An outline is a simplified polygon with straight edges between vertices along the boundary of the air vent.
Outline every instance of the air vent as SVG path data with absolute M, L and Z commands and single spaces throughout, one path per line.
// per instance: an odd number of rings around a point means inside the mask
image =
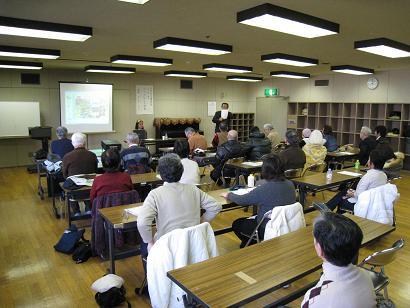
M 315 80 L 315 86 L 329 86 L 329 80 Z
M 183 89 L 193 89 L 193 81 L 191 80 L 180 80 L 180 88 Z
M 39 85 L 40 83 L 40 74 L 30 73 L 21 73 L 21 84 L 32 84 Z

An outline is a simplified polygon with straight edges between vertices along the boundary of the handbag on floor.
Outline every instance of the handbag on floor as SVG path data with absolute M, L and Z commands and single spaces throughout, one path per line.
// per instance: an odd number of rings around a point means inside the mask
M 77 229 L 76 225 L 71 225 L 70 228 L 65 230 L 62 236 L 56 245 L 54 245 L 54 249 L 59 252 L 65 253 L 66 254 L 72 254 L 79 243 L 82 238 L 84 242 L 88 242 L 84 239 L 84 235 L 85 229 Z
M 85 262 L 92 256 L 92 252 L 91 245 L 89 242 L 80 242 L 78 246 L 74 251 L 72 256 L 73 262 L 74 260 L 77 264 Z
M 91 287 L 93 290 L 97 292 L 95 295 L 95 299 L 98 305 L 103 308 L 109 308 L 117 306 L 123 303 L 123 302 L 127 302 L 128 307 L 130 308 L 131 304 L 126 300 L 126 290 L 123 285 L 124 281 L 123 278 L 114 274 L 109 274 L 102 277 L 94 282 Z

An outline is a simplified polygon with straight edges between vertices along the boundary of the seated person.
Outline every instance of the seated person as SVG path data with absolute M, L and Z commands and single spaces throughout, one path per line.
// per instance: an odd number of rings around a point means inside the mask
M 380 150 L 386 162 L 387 161 L 391 159 L 396 158 L 393 150 L 388 139 L 386 138 L 387 132 L 387 130 L 385 126 L 377 126 L 375 129 L 376 140 L 377 146 L 376 144 L 376 149 Z
M 324 144 L 328 152 L 333 152 L 337 150 L 338 148 L 337 140 L 333 134 L 332 129 L 332 127 L 328 125 L 325 125 L 323 129 L 323 137 L 326 141 L 326 143 Z
M 89 174 L 97 172 L 98 163 L 97 156 L 93 152 L 89 151 L 85 148 L 86 138 L 85 134 L 79 133 L 74 133 L 72 136 L 72 143 L 74 150 L 66 154 L 63 159 L 62 164 L 62 168 L 63 176 L 66 178 L 73 175 L 84 174 Z
M 303 168 L 306 162 L 306 156 L 304 152 L 299 145 L 299 139 L 295 130 L 289 129 L 285 135 L 285 139 L 287 147 L 283 151 L 279 152 L 278 156 L 279 156 L 283 164 L 285 171 L 291 169 L 298 169 Z
M 105 173 L 99 176 L 94 179 L 90 194 L 90 201 L 92 205 L 95 198 L 105 194 L 129 191 L 133 189 L 133 187 L 129 173 L 120 172 L 120 154 L 117 149 L 112 148 L 103 152 L 101 156 L 101 160 Z
M 51 142 L 51 153 L 58 155 L 62 160 L 67 152 L 71 152 L 74 148 L 70 139 L 67 138 L 67 128 L 60 126 L 56 128 L 56 134 L 58 139 Z
M 306 129 L 303 129 L 302 134 L 302 139 L 299 144 L 299 145 L 302 149 L 305 144 L 306 146 L 306 140 L 310 137 L 312 130 L 308 128 L 304 128 Z
M 141 256 L 145 258 L 153 244 L 163 235 L 178 228 L 185 228 L 197 225 L 203 222 L 209 222 L 213 220 L 220 211 L 222 207 L 218 202 L 200 189 L 193 185 L 179 183 L 183 172 L 183 166 L 178 156 L 173 153 L 160 157 L 157 170 L 164 181 L 164 185 L 150 191 L 142 206 L 137 222 L 139 232 L 143 241 L 141 245 Z M 156 234 L 152 236 L 152 224 L 155 218 L 156 224 Z M 201 209 L 205 211 L 201 217 Z
M 375 295 L 372 282 L 368 274 L 362 269 L 352 264 L 357 258 L 363 237 L 363 233 L 358 225 L 350 219 L 342 215 L 333 213 L 324 213 L 315 220 L 313 229 L 314 245 L 317 254 L 323 261 L 323 273 L 318 283 L 305 294 L 301 307 L 321 308 L 326 307 L 339 308 L 352 307 L 369 308 L 376 307 Z
M 140 139 L 146 139 L 147 137 L 147 133 L 144 127 L 144 123 L 143 120 L 137 120 L 136 122 L 135 129 L 137 134 Z
M 200 174 L 198 165 L 196 161 L 191 160 L 188 158 L 189 154 L 189 143 L 185 140 L 176 140 L 174 144 L 174 151 L 180 158 L 184 169 L 183 173 L 179 182 L 185 184 L 200 184 Z
M 243 149 L 241 144 L 238 140 L 238 133 L 234 130 L 230 130 L 228 133 L 228 141 L 220 146 L 218 146 L 215 157 L 215 162 L 213 165 L 214 169 L 210 175 L 213 181 L 220 183 L 219 181 L 222 174 L 222 169 L 224 168 L 224 164 L 230 159 L 240 157 L 243 155 Z M 234 170 L 230 170 L 226 167 L 224 173 L 230 175 L 228 176 L 232 176 L 235 174 Z
M 263 155 L 271 153 L 272 148 L 270 139 L 266 138 L 264 133 L 261 133 L 258 127 L 254 125 L 250 130 L 249 138 L 248 139 L 244 146 L 244 151 L 247 159 L 254 161 L 261 159 Z
M 263 128 L 265 136 L 269 139 L 271 143 L 272 151 L 274 150 L 275 146 L 279 144 L 281 141 L 281 139 L 279 135 L 274 129 L 273 125 L 268 123 L 266 124 L 264 124 Z
M 223 193 L 222 196 L 231 201 L 239 205 L 257 205 L 258 207 L 257 215 L 256 219 L 249 219 L 246 217 L 235 220 L 232 225 L 232 229 L 241 241 L 240 248 L 243 248 L 246 244 L 249 238 L 243 235 L 244 234 L 250 235 L 262 218 L 264 214 L 276 206 L 282 206 L 292 204 L 296 202 L 296 197 L 295 188 L 292 182 L 288 180 L 284 177 L 284 172 L 282 163 L 278 155 L 272 153 L 264 156 L 262 166 L 261 175 L 264 180 L 262 184 L 246 194 L 242 195 L 237 195 L 233 193 Z M 260 238 L 263 238 L 266 224 L 268 220 L 267 218 L 266 221 L 262 223 L 259 229 L 259 234 Z
M 219 125 L 219 132 L 216 132 L 212 141 L 211 142 L 211 143 L 213 147 L 217 147 L 222 144 L 226 142 L 227 142 L 228 126 L 226 122 L 224 121 L 222 121 Z
M 349 190 L 343 189 L 327 202 L 327 206 L 333 211 L 338 205 L 339 208 L 346 209 L 352 211 L 354 210 L 354 206 L 360 194 L 365 191 L 379 186 L 387 184 L 387 177 L 383 169 L 385 162 L 383 154 L 380 150 L 376 149 L 372 151 L 371 150 L 368 165 L 369 169 L 363 177 L 362 177 L 357 185 L 356 190 L 350 189 Z
M 360 140 L 359 147 L 360 151 L 358 155 L 358 159 L 361 165 L 365 166 L 367 164 L 369 157 L 370 153 L 377 145 L 377 143 L 375 139 L 371 134 L 371 129 L 366 126 L 361 127 L 360 136 L 361 142 Z
M 151 162 L 151 155 L 148 149 L 139 145 L 139 136 L 135 133 L 128 133 L 126 137 L 126 143 L 128 144 L 128 148 L 123 150 L 121 153 L 121 166 L 127 173 L 132 174 L 138 174 L 151 172 L 150 164 Z
M 200 149 L 205 151 L 207 148 L 207 142 L 204 136 L 198 133 L 191 127 L 187 127 L 185 130 L 185 134 L 188 140 L 188 141 L 190 148 L 190 154 L 192 154 L 196 149 Z
M 322 134 L 319 130 L 315 130 L 310 134 L 309 138 L 305 139 L 306 145 L 301 149 L 305 152 L 306 158 L 305 169 L 309 167 L 314 164 L 324 163 L 327 153 L 327 149 L 323 145 L 326 141 L 323 139 Z
M 85 134 L 79 133 L 74 133 L 72 136 L 72 143 L 74 150 L 70 152 L 65 155 L 62 161 L 62 171 L 64 178 L 74 175 L 85 174 L 91 174 L 97 172 L 98 164 L 97 156 L 93 152 L 89 151 L 85 148 L 86 138 Z M 80 216 L 81 214 L 79 205 L 76 201 L 71 203 L 71 208 L 74 213 L 74 216 Z M 85 214 L 91 214 L 90 206 L 89 202 L 85 202 Z

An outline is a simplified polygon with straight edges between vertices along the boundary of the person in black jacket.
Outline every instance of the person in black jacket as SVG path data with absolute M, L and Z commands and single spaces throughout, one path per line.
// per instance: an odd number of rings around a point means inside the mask
M 231 112 L 228 111 L 227 113 L 227 117 L 222 117 L 222 113 L 221 111 L 217 111 L 214 116 L 212 120 L 212 122 L 216 124 L 215 127 L 215 133 L 219 132 L 220 131 L 219 127 L 220 123 L 224 121 L 225 122 L 227 123 L 228 127 L 227 129 L 229 130 L 229 123 L 233 116 Z M 227 103 L 222 103 L 221 108 L 223 110 L 229 110 L 229 104 Z
M 371 151 L 376 148 L 377 144 L 377 143 L 375 139 L 371 134 L 371 129 L 366 126 L 361 127 L 360 136 L 361 142 L 360 140 L 359 147 L 360 151 L 358 155 L 358 159 L 361 165 L 365 166 L 367 164 L 369 157 Z
M 378 126 L 375 128 L 376 142 L 377 142 L 376 149 L 380 150 L 386 162 L 387 161 L 396 157 L 393 150 L 390 145 L 389 141 L 386 137 L 387 133 L 387 130 L 385 126 Z
M 285 149 L 278 154 L 282 162 L 285 171 L 291 169 L 297 169 L 304 168 L 306 161 L 306 156 L 304 151 L 300 148 L 299 143 L 299 139 L 296 131 L 291 129 L 286 132 L 285 137 L 286 143 L 287 145 Z
M 245 151 L 247 159 L 255 161 L 261 159 L 263 155 L 271 153 L 272 145 L 270 139 L 266 138 L 264 133 L 261 133 L 258 127 L 254 125 L 250 130 L 249 138 L 245 145 Z
M 238 141 L 238 134 L 236 130 L 232 130 L 228 132 L 228 141 L 218 147 L 215 157 L 215 162 L 213 165 L 214 169 L 210 175 L 213 181 L 220 183 L 218 180 L 220 179 L 224 165 L 229 159 L 239 157 L 243 155 L 243 150 L 242 146 Z M 224 171 L 224 175 L 234 176 L 235 171 L 225 167 Z

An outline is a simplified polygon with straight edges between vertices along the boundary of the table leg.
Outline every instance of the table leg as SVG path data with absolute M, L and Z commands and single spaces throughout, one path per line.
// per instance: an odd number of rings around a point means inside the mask
M 50 175 L 50 186 L 52 198 L 52 204 L 54 213 L 57 219 L 60 218 L 60 214 L 58 212 L 56 208 L 55 202 L 55 198 L 54 185 L 55 184 L 54 179 L 54 175 Z
M 237 168 L 235 170 L 235 185 L 239 185 L 240 170 L 241 169 Z
M 304 185 L 300 185 L 299 188 L 299 202 L 301 203 L 302 207 L 305 207 L 306 195 L 306 187 Z
M 115 274 L 115 264 L 114 245 L 114 229 L 112 225 L 110 224 L 106 224 L 107 226 L 106 230 L 108 231 L 108 238 L 109 250 L 110 268 L 110 272 L 111 274 Z

